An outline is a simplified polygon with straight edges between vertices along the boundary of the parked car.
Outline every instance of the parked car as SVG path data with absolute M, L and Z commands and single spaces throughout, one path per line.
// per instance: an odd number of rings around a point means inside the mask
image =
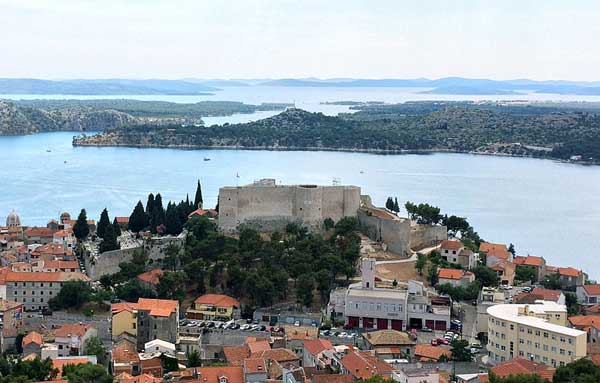
M 266 326 L 264 325 L 260 325 L 259 330 L 260 331 L 266 331 Z
M 295 321 L 294 324 L 294 326 L 299 327 L 300 325 L 300 321 Z
M 244 325 L 240 326 L 240 330 L 245 331 L 249 329 L 250 327 L 250 325 L 248 324 L 242 324 Z
M 432 332 L 433 330 L 427 327 L 424 327 L 420 329 L 420 331 L 425 332 Z

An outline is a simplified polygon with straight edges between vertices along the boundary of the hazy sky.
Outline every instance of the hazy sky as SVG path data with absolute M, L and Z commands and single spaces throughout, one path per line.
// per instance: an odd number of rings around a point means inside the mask
M 249 78 L 326 77 L 401 78 L 459 76 L 465 77 L 600 80 L 600 1 L 558 1 L 486 1 L 322 0 L 225 1 L 215 0 L 48 0 L 44 1 L 0 0 L 0 77 L 75 78 L 127 77 L 132 78 Z

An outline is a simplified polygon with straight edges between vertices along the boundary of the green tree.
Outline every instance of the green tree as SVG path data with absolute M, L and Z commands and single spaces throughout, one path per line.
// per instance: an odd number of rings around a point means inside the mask
M 582 358 L 561 367 L 558 367 L 553 376 L 553 383 L 595 383 L 600 382 L 600 366 L 594 364 L 591 360 Z
M 395 213 L 399 213 L 400 209 L 398 202 L 398 201 L 397 197 L 395 197 L 393 206 L 393 210 Z
M 21 360 L 12 366 L 11 372 L 11 376 L 17 377 L 18 376 L 23 377 L 31 381 L 39 381 L 52 380 L 57 376 L 58 370 L 52 367 L 53 364 L 51 358 L 41 359 L 36 357 L 35 359 L 25 361 Z
M 139 298 L 156 298 L 156 294 L 152 290 L 142 287 L 137 279 L 133 279 L 128 281 L 123 285 L 119 285 L 116 289 L 116 296 L 120 299 L 130 302 L 137 302 Z
M 201 187 L 200 181 L 198 179 L 197 183 L 197 187 L 194 200 L 194 207 L 197 208 L 202 208 L 203 206 L 202 188 Z
M 186 288 L 188 280 L 186 273 L 182 272 L 164 272 L 159 278 L 159 282 L 157 286 L 157 294 L 159 298 L 164 299 L 169 299 L 182 301 L 185 297 Z
M 516 252 L 514 244 L 510 243 L 508 248 L 508 252 L 510 252 L 514 257 L 516 254 Z
M 107 351 L 99 337 L 95 336 L 89 338 L 85 341 L 83 351 L 85 355 L 95 355 L 97 358 L 97 362 L 102 365 L 106 365 L 107 361 Z
M 183 228 L 181 220 L 175 204 L 169 202 L 167 206 L 166 214 L 165 215 L 165 219 L 166 233 L 172 235 L 176 235 L 180 234 Z
M 538 375 L 520 374 L 514 375 L 510 375 L 506 377 L 500 377 L 496 376 L 493 372 L 489 372 L 489 383 L 551 383 L 547 379 L 543 378 Z
M 147 225 L 147 218 L 141 201 L 138 201 L 132 213 L 129 218 L 128 228 L 133 232 L 138 232 L 143 230 Z
M 580 306 L 575 293 L 569 292 L 565 292 L 565 303 L 567 307 L 568 315 L 578 315 L 580 311 Z
M 165 224 L 165 210 L 163 206 L 161 194 L 159 193 L 155 196 L 153 213 L 151 221 L 151 226 L 150 228 L 153 233 L 155 233 L 158 226 Z
M 108 226 L 106 226 L 104 234 L 104 238 L 99 246 L 99 252 L 102 253 L 109 251 L 116 250 L 120 248 L 120 246 L 117 240 L 117 236 L 114 229 L 113 225 L 109 223 Z
M 117 237 L 120 237 L 122 233 L 121 228 L 117 221 L 117 218 L 115 217 L 112 224 L 114 232 Z
M 415 264 L 415 268 L 419 274 L 420 275 L 422 275 L 423 268 L 426 266 L 427 260 L 427 256 L 421 253 L 418 253 L 417 256 L 417 260 Z
M 387 210 L 394 211 L 394 202 L 392 198 L 393 197 L 388 197 L 386 201 L 385 206 Z
M 188 365 L 187 363 L 188 367 L 197 367 L 201 366 L 201 360 L 199 352 L 196 350 L 187 353 Z
M 557 290 L 561 288 L 560 280 L 560 276 L 557 272 L 552 274 L 547 274 L 542 282 L 543 287 L 547 289 L 550 289 Z
M 323 222 L 323 226 L 325 230 L 329 230 L 333 228 L 335 225 L 335 224 L 332 218 L 328 217 L 326 218 L 325 218 Z
M 91 287 L 87 283 L 80 281 L 66 281 L 57 295 L 47 302 L 52 310 L 58 310 L 70 308 L 80 309 L 85 303 L 89 302 L 92 295 Z
M 153 214 L 154 208 L 154 196 L 151 192 L 148 196 L 146 206 L 145 211 L 147 218 L 147 219 L 149 222 Z
M 428 280 L 431 286 L 435 286 L 438 282 L 438 268 L 436 264 L 431 264 L 428 270 Z
M 110 222 L 107 209 L 105 208 L 104 208 L 100 216 L 97 227 L 96 232 L 96 233 L 100 238 L 104 238 L 104 234 L 106 229 L 106 227 L 110 225 Z
M 307 273 L 299 276 L 298 283 L 296 291 L 298 300 L 300 302 L 305 306 L 310 307 L 312 303 L 313 297 L 313 291 L 315 287 L 315 279 L 313 273 Z
M 94 365 L 90 363 L 84 363 L 86 364 L 66 365 L 63 369 L 63 376 L 66 376 L 69 383 L 112 383 L 113 379 L 107 372 L 106 368 L 100 365 Z
M 496 272 L 492 269 L 486 266 L 478 266 L 472 270 L 475 275 L 476 279 L 485 287 L 494 286 L 499 286 L 500 279 Z
M 467 362 L 472 362 L 472 354 L 471 354 L 468 341 L 464 339 L 458 339 L 452 341 L 450 345 L 451 346 L 452 358 L 454 361 Z
M 329 270 L 322 269 L 317 271 L 315 275 L 316 283 L 317 290 L 319 291 L 322 302 L 326 302 L 332 287 L 333 277 Z
M 535 268 L 531 266 L 519 266 L 516 268 L 515 275 L 515 280 L 522 282 L 530 282 L 534 283 L 537 282 L 537 272 Z
M 80 212 L 75 224 L 73 230 L 75 237 L 79 240 L 84 240 L 88 236 L 90 231 L 89 226 L 87 222 L 87 217 L 86 210 L 82 209 Z
M 460 233 L 466 233 L 470 226 L 466 219 L 467 218 L 459 217 L 454 215 L 450 216 L 445 215 L 442 220 L 442 224 L 447 227 L 448 233 L 452 236 L 456 236 Z

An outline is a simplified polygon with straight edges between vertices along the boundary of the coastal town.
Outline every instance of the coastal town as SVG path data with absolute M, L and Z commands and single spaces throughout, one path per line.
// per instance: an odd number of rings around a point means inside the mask
M 130 216 L 110 216 L 106 208 L 97 220 L 87 216 L 85 210 L 49 217 L 46 227 L 31 226 L 14 210 L 0 228 L 0 348 L 2 352 L 0 372 L 12 382 L 80 382 L 157 383 L 162 382 L 243 383 L 266 382 L 319 383 L 398 381 L 404 383 L 460 383 L 508 382 L 517 375 L 532 382 L 562 382 L 575 371 L 600 374 L 600 286 L 575 264 L 552 265 L 541 255 L 520 254 L 514 245 L 483 240 L 465 218 L 444 215 L 434 205 L 406 202 L 403 217 L 397 198 L 390 196 L 384 207 L 374 205 L 366 190 L 350 185 L 283 185 L 272 179 L 262 179 L 245 186 L 221 186 L 216 207 L 205 206 L 199 181 L 194 198 L 163 204 L 161 194 L 149 194 L 147 203 L 138 202 Z

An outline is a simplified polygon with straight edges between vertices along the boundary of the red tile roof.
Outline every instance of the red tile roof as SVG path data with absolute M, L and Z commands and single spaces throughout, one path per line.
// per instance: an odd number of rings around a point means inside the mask
M 593 326 L 600 329 L 600 316 L 594 315 L 579 315 L 575 316 L 570 316 L 568 319 L 571 324 L 575 327 L 589 327 Z
M 112 354 L 112 358 L 114 363 L 119 363 L 136 364 L 140 362 L 139 354 L 137 352 L 135 344 L 127 341 L 122 341 L 116 345 L 113 349 Z
M 525 257 L 521 256 L 517 256 L 515 257 L 514 258 L 514 263 L 517 265 L 527 266 L 540 267 L 544 264 L 544 261 L 542 257 L 534 256 L 529 256 Z
M 238 300 L 229 296 L 220 294 L 206 294 L 197 298 L 194 302 L 196 304 L 210 305 L 218 307 L 239 307 L 240 305 Z
M 55 330 L 55 336 L 60 337 L 65 337 L 73 335 L 76 335 L 80 337 L 84 336 L 89 329 L 93 327 L 92 325 L 74 324 L 65 324 Z
M 573 277 L 577 277 L 583 273 L 579 270 L 569 267 L 565 268 L 559 267 L 558 269 L 558 273 L 561 275 Z
M 271 348 L 269 341 L 269 340 L 265 339 L 261 339 L 259 340 L 255 340 L 250 342 L 246 342 L 246 344 L 251 354 L 252 354 L 266 350 L 270 350 Z
M 129 217 L 115 217 L 117 223 L 121 223 L 125 224 L 129 223 Z
M 504 244 L 497 244 L 491 243 L 483 242 L 480 244 L 479 251 L 486 252 L 489 256 L 493 256 L 497 258 L 504 259 L 508 259 L 511 255 Z
M 440 268 L 438 271 L 438 278 L 441 279 L 445 279 L 458 280 L 462 279 L 463 275 L 464 275 L 463 271 L 458 269 Z
M 300 358 L 292 351 L 288 349 L 282 348 L 276 348 L 274 349 L 263 350 L 252 354 L 251 355 L 252 358 L 263 358 L 268 360 L 272 360 L 278 362 L 283 362 L 296 361 Z
M 55 261 L 44 261 L 43 266 L 44 269 L 62 269 L 60 270 L 69 269 L 73 269 L 77 270 L 79 269 L 79 265 L 77 261 L 65 261 L 57 260 Z
M 349 383 L 354 381 L 354 377 L 352 375 L 332 374 L 319 374 L 313 376 L 313 383 Z
M 600 284 L 595 284 L 593 285 L 586 285 L 582 286 L 582 287 L 588 295 L 600 295 Z
M 34 257 L 39 257 L 44 255 L 59 256 L 72 256 L 73 254 L 72 249 L 64 248 L 62 244 L 52 243 L 48 243 L 41 246 L 32 251 L 31 256 Z
M 189 383 L 220 383 L 220 378 L 225 377 L 227 378 L 227 383 L 244 383 L 244 376 L 243 367 L 239 366 L 230 366 L 226 367 L 199 367 L 195 369 L 198 375 L 198 379 L 186 381 Z
M 306 350 L 311 354 L 315 356 L 324 351 L 333 349 L 332 343 L 328 340 L 319 338 L 312 340 L 304 341 L 303 345 Z
M 246 373 L 266 373 L 266 364 L 265 359 L 259 358 L 246 358 L 243 363 L 244 369 Z
M 246 344 L 242 346 L 223 346 L 223 352 L 225 356 L 226 361 L 231 365 L 238 366 L 242 364 L 243 360 L 250 356 L 250 351 Z
M 532 290 L 532 294 L 541 296 L 543 300 L 548 301 L 558 302 L 559 299 L 562 293 L 561 291 L 542 288 L 537 287 Z
M 530 361 L 526 359 L 514 359 L 509 361 L 508 361 L 491 368 L 491 371 L 497 376 L 503 378 L 512 375 L 538 375 L 543 378 L 551 381 L 555 371 L 555 368 L 543 364 Z
M 142 310 L 149 311 L 149 315 L 155 316 L 166 317 L 172 315 L 170 314 L 177 311 L 178 305 L 178 301 L 174 300 L 154 299 L 140 298 L 138 301 L 138 310 Z
M 22 339 L 22 346 L 24 347 L 32 343 L 34 343 L 38 345 L 42 345 L 43 344 L 43 340 L 42 335 L 34 331 L 33 331 L 29 333 Z
M 70 229 L 63 229 L 65 230 L 60 230 L 54 233 L 53 236 L 59 238 L 68 237 L 72 235 L 73 235 L 73 231 Z
M 211 209 L 205 210 L 200 208 L 192 212 L 188 215 L 188 219 L 189 218 L 196 216 L 205 216 L 213 217 L 218 215 L 218 213 L 215 209 Z
M 137 276 L 138 279 L 147 283 L 154 285 L 158 285 L 160 277 L 164 274 L 164 271 L 160 269 L 154 269 L 149 271 L 148 271 Z
M 464 246 L 460 241 L 456 240 L 444 240 L 443 242 L 442 240 L 441 247 L 443 249 L 454 250 L 458 250 L 464 247 Z
M 86 282 L 90 280 L 87 276 L 79 272 L 16 272 L 8 271 L 6 274 L 6 282 L 62 282 L 78 280 Z
M 369 352 L 363 352 L 349 351 L 348 354 L 343 357 L 340 362 L 349 373 L 350 374 L 357 379 L 367 379 L 374 376 L 389 375 L 393 370 L 392 366 L 385 362 L 377 360 L 375 356 Z
M 426 344 L 417 344 L 415 348 L 415 357 L 419 357 L 425 361 L 438 361 L 445 354 L 449 359 L 451 356 L 451 351 L 440 347 L 433 346 Z
M 24 233 L 26 237 L 47 237 L 51 238 L 55 232 L 55 231 L 52 230 L 46 227 L 31 227 L 27 229 L 26 228 L 25 233 Z
M 115 303 L 111 304 L 111 307 L 112 315 L 114 315 L 120 312 L 125 311 L 129 311 L 131 312 L 138 309 L 138 305 L 137 303 L 125 302 L 121 302 L 119 303 Z
M 67 365 L 73 365 L 84 364 L 89 362 L 89 358 L 85 357 L 80 357 L 76 358 L 68 357 L 70 358 L 66 358 L 62 359 L 62 358 L 52 360 L 52 367 L 58 369 L 59 373 L 58 372 L 58 377 L 62 377 L 62 369 Z

